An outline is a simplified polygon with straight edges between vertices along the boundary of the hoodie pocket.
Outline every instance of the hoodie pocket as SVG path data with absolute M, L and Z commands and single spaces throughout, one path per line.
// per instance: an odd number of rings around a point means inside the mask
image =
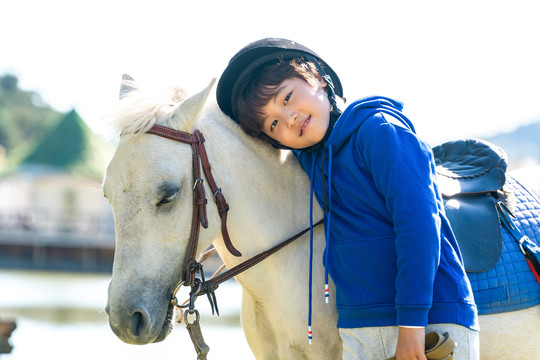
M 396 262 L 394 236 L 380 238 L 362 239 L 352 239 L 330 244 L 329 259 L 329 272 L 336 286 L 338 306 L 349 307 L 362 307 L 378 305 L 377 306 L 394 304 L 395 292 Z

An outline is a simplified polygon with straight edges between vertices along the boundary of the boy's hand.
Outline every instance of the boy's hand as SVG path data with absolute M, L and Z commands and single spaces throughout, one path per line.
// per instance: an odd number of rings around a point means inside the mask
M 425 353 L 425 328 L 412 328 L 400 327 L 399 332 L 397 345 L 396 352 L 396 360 L 427 360 Z

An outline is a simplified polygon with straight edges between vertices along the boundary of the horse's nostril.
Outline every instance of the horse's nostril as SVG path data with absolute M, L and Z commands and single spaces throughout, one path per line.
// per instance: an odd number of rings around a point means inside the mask
M 148 320 L 144 313 L 140 311 L 135 311 L 131 318 L 131 326 L 133 333 L 134 336 L 140 336 L 146 332 L 148 325 Z

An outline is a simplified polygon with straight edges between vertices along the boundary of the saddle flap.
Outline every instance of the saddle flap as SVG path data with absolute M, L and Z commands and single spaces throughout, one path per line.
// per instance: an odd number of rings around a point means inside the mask
M 490 193 L 471 196 L 456 196 L 449 199 L 445 199 L 445 210 L 460 249 L 464 262 L 465 270 L 469 272 L 481 272 L 489 270 L 495 266 L 501 257 L 503 244 L 500 223 L 494 200 Z
M 439 186 L 442 196 L 449 197 L 459 194 L 469 194 L 487 192 L 493 192 L 502 188 L 505 182 L 505 176 L 507 165 L 507 155 L 503 150 L 495 145 L 483 140 L 477 139 L 467 139 L 447 142 L 432 149 L 434 153 Z

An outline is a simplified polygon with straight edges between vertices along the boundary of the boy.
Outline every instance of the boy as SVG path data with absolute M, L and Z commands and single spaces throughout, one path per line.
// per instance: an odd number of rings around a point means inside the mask
M 340 81 L 334 71 L 313 51 L 293 41 L 282 39 L 263 39 L 247 45 L 232 58 L 218 83 L 217 98 L 220 108 L 241 126 L 246 133 L 269 142 L 276 147 L 292 149 L 310 178 L 314 192 L 325 213 L 326 247 L 324 265 L 336 285 L 336 295 L 339 331 L 343 341 L 343 359 L 384 359 L 395 354 L 397 359 L 426 359 L 424 352 L 424 338 L 426 331 L 448 332 L 459 343 L 454 353 L 455 359 L 478 359 L 478 319 L 471 288 L 463 267 L 461 255 L 447 219 L 435 179 L 435 167 L 431 149 L 416 136 L 413 126 L 401 112 L 402 104 L 386 98 L 371 98 L 353 102 L 341 113 L 339 104 L 343 93 Z

